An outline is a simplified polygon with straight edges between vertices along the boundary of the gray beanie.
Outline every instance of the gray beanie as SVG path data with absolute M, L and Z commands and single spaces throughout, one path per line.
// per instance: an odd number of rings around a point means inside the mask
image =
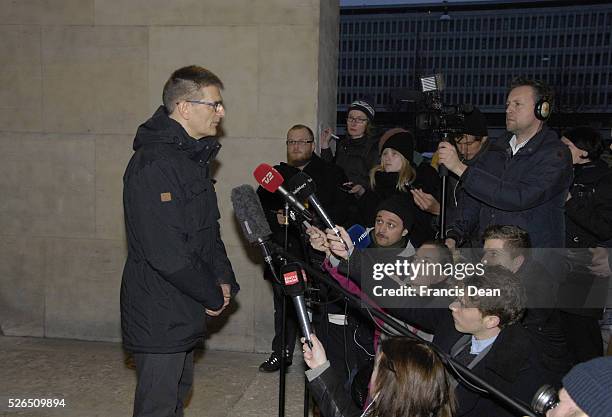
M 612 417 L 612 357 L 607 357 L 599 357 L 577 365 L 573 367 L 563 379 L 563 385 L 571 398 L 589 417 Z

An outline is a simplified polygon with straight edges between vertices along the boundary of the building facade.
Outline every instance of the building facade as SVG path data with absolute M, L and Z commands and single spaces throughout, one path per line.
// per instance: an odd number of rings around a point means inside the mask
M 516 1 L 500 5 L 492 2 L 450 4 L 450 10 L 437 6 L 410 6 L 378 8 L 366 7 L 341 8 L 338 95 L 338 112 L 344 112 L 351 101 L 360 98 L 369 98 L 380 114 L 400 111 L 405 90 L 418 90 L 420 76 L 441 73 L 445 79 L 444 102 L 450 104 L 473 104 L 488 114 L 503 113 L 507 89 L 513 77 L 522 75 L 543 80 L 555 90 L 555 106 L 558 113 L 603 115 L 612 112 L 612 4 L 600 2 L 579 2 L 539 1 L 532 2 Z

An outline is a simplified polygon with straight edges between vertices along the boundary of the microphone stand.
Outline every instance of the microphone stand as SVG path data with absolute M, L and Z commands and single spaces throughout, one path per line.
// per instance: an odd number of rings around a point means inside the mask
M 347 300 L 357 307 L 362 307 L 366 304 L 370 313 L 380 319 L 387 325 L 402 335 L 416 339 L 428 344 L 440 357 L 443 363 L 454 370 L 461 378 L 470 380 L 472 384 L 476 385 L 487 391 L 490 395 L 516 410 L 520 415 L 532 417 L 540 417 L 521 401 L 510 397 L 499 390 L 474 373 L 462 364 L 454 359 L 450 354 L 443 351 L 434 344 L 423 339 L 417 335 L 412 333 L 393 319 L 389 315 L 378 310 L 376 306 L 369 300 L 363 300 L 356 296 L 346 290 L 335 281 L 311 266 L 280 248 L 276 245 L 271 245 L 275 254 L 280 255 L 291 261 L 300 263 L 310 276 L 342 293 Z
M 287 310 L 287 298 L 283 291 L 282 293 L 282 309 L 281 332 L 281 343 L 280 362 L 279 390 L 278 417 L 284 417 L 285 411 L 286 374 L 285 354 L 286 344 L 286 332 Z M 284 245 L 283 249 L 286 254 L 287 252 L 288 245 L 289 211 L 289 206 L 288 202 L 285 202 L 284 209 Z M 276 285 L 283 285 L 279 280 Z
M 446 205 L 447 189 L 448 169 L 443 164 L 439 164 L 438 169 L 438 173 L 441 179 L 441 193 L 439 222 L 440 238 L 441 241 L 444 242 L 446 238 Z M 448 142 L 448 133 L 444 132 L 442 142 Z

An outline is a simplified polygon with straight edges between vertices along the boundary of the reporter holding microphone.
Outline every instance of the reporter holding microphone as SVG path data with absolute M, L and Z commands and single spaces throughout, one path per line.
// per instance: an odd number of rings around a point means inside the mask
M 310 370 L 306 371 L 310 391 L 321 410 L 321 415 L 340 417 L 363 417 L 367 416 L 388 417 L 422 416 L 441 417 L 452 417 L 455 410 L 455 400 L 449 377 L 439 357 L 426 343 L 407 338 L 394 337 L 384 340 L 379 351 L 376 355 L 374 369 L 370 382 L 372 399 L 363 410 L 356 406 L 342 387 L 342 382 L 331 368 L 324 347 L 314 334 L 311 339 L 312 349 L 302 338 L 304 359 Z

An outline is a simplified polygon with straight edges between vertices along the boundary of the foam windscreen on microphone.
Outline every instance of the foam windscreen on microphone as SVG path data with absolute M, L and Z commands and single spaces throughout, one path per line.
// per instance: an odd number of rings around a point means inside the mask
M 355 247 L 359 249 L 365 249 L 369 247 L 371 243 L 371 239 L 369 233 L 362 225 L 356 224 L 348 228 L 347 232 L 351 239 Z
M 287 186 L 291 192 L 291 193 L 295 195 L 298 200 L 303 201 L 307 200 L 309 196 L 313 195 L 316 191 L 316 185 L 313 180 L 310 176 L 303 172 L 299 172 L 287 181 Z
M 272 193 L 276 192 L 283 183 L 284 179 L 280 173 L 273 167 L 267 164 L 262 163 L 254 170 L 253 175 L 255 179 L 263 188 Z
M 234 188 L 231 192 L 231 199 L 236 217 L 239 222 L 244 235 L 250 243 L 254 243 L 261 239 L 266 238 L 272 234 L 270 227 L 267 221 L 259 199 L 252 186 L 245 184 Z

